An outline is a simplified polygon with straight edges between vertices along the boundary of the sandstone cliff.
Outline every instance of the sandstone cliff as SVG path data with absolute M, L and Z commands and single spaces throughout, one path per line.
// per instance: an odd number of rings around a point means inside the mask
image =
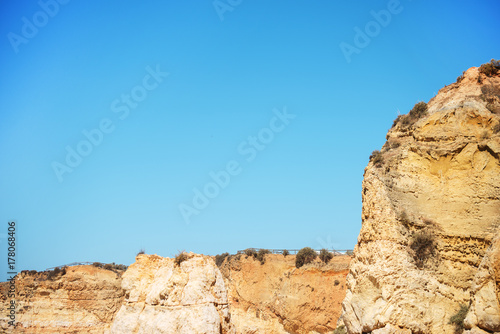
M 231 331 L 229 310 L 227 293 L 222 276 L 211 257 L 189 253 L 188 259 L 178 264 L 174 264 L 174 259 L 164 258 L 154 255 L 139 255 L 123 276 L 122 285 L 125 291 L 125 300 L 114 321 L 111 328 L 111 333 L 166 333 L 170 334 L 177 333 L 181 334 L 202 333 L 208 334 L 227 333 Z
M 231 322 L 236 333 L 241 334 L 279 334 L 294 333 L 301 334 L 328 333 L 335 329 L 341 310 L 341 303 L 345 295 L 346 288 L 345 281 L 351 256 L 335 256 L 327 265 L 318 260 L 299 268 L 295 268 L 295 255 L 270 254 L 266 256 L 266 260 L 264 264 L 244 255 L 229 258 L 225 261 L 221 269 L 228 289 L 231 317 Z
M 457 328 L 448 321 L 462 307 L 473 303 L 464 325 L 478 333 L 480 328 L 491 331 L 500 331 L 498 299 L 498 246 L 487 252 L 495 236 L 499 234 L 500 207 L 500 75 L 484 75 L 476 68 L 470 68 L 457 82 L 442 89 L 427 105 L 428 109 L 415 109 L 411 116 L 401 116 L 387 135 L 387 141 L 379 154 L 375 153 L 365 172 L 362 190 L 363 205 L 362 214 L 362 227 L 347 280 L 348 290 L 343 305 L 343 320 L 349 333 L 454 333 Z
M 16 277 L 16 288 L 18 292 L 16 300 L 18 305 L 16 318 L 17 326 L 15 330 L 7 324 L 7 302 L 6 295 L 7 283 L 2 283 L 1 287 L 2 291 L 0 308 L 1 316 L 0 320 L 1 332 L 10 333 L 103 333 L 110 325 L 123 300 L 123 294 L 120 275 L 112 271 L 102 269 L 91 266 L 75 266 L 67 268 L 64 275 L 60 274 L 52 278 L 43 272 L 31 274 L 26 272 Z
M 341 304 L 346 292 L 345 280 L 351 256 L 335 256 L 327 265 L 317 261 L 296 269 L 294 255 L 266 255 L 264 265 L 251 257 L 236 256 L 228 257 L 219 269 L 212 257 L 189 253 L 183 262 L 176 264 L 175 260 L 154 255 L 138 255 L 135 263 L 131 265 L 123 275 L 91 266 L 68 267 L 65 272 L 51 277 L 45 272 L 20 274 L 16 277 L 17 299 L 18 304 L 16 333 L 166 333 L 269 334 L 293 333 L 302 334 L 327 333 L 334 329 L 341 310 Z M 15 333 L 7 325 L 6 310 L 8 302 L 6 295 L 7 284 L 2 282 L 0 332 Z

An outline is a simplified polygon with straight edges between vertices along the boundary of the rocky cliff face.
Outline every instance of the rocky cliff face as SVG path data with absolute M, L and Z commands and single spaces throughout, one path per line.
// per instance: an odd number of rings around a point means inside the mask
M 286 256 L 276 254 L 266 256 L 266 262 L 262 264 L 251 257 L 242 256 L 238 259 L 234 257 L 225 261 L 221 268 L 228 289 L 231 318 L 231 323 L 236 334 L 278 334 L 295 333 L 299 334 L 328 333 L 335 329 L 341 310 L 341 303 L 345 295 L 346 288 L 345 281 L 351 256 L 336 256 L 327 264 L 317 261 L 299 268 L 295 268 L 295 256 L 291 255 Z
M 412 115 L 400 117 L 387 135 L 387 141 L 379 154 L 375 154 L 365 171 L 362 194 L 363 202 L 362 218 L 363 222 L 347 281 L 348 289 L 343 305 L 343 320 L 349 333 L 454 333 L 455 325 L 449 323 L 450 319 L 459 309 L 472 303 L 465 325 L 477 332 L 480 328 L 491 332 L 500 330 L 498 299 L 498 244 L 488 251 L 494 237 L 499 234 L 500 211 L 500 75 L 485 76 L 476 68 L 470 68 L 464 75 L 463 79 L 442 89 L 427 105 L 428 111 L 415 109 Z
M 121 280 L 120 275 L 112 271 L 102 269 L 91 266 L 77 266 L 67 268 L 65 274 L 48 277 L 47 273 L 40 273 L 30 274 L 26 272 L 17 276 L 16 283 L 17 296 L 16 301 L 18 306 L 16 318 L 17 326 L 15 330 L 8 325 L 7 311 L 8 301 L 6 297 L 7 283 L 2 283 L 1 287 L 2 291 L 0 302 L 1 315 L 0 324 L 2 333 L 103 333 L 111 324 L 116 313 L 121 305 L 124 296 L 121 286 Z
M 114 321 L 111 328 L 111 333 L 167 333 L 192 334 L 190 333 L 222 334 L 231 332 L 229 309 L 227 293 L 222 276 L 211 257 L 189 253 L 188 259 L 178 264 L 174 264 L 174 259 L 164 258 L 154 255 L 139 255 L 123 276 L 122 285 L 125 291 L 125 300 Z
M 66 268 L 66 272 L 50 277 L 45 273 L 24 273 L 16 277 L 16 287 L 18 291 L 17 327 L 15 331 L 7 326 L 6 310 L 8 305 L 6 295 L 7 283 L 2 283 L 0 333 L 145 333 L 194 334 L 198 333 L 237 334 L 326 333 L 334 329 L 341 310 L 341 304 L 346 292 L 345 280 L 351 256 L 335 256 L 328 265 L 318 261 L 295 269 L 295 256 L 267 255 L 265 264 L 244 256 L 235 256 L 226 259 L 221 268 L 217 267 L 212 257 L 189 253 L 182 263 L 176 264 L 175 260 L 154 255 L 138 255 L 135 261 L 123 275 L 91 266 L 78 266 Z

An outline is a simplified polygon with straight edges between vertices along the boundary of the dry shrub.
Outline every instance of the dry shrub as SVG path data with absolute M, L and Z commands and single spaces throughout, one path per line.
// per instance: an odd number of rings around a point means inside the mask
M 487 76 L 492 76 L 497 74 L 500 69 L 500 61 L 492 59 L 491 60 L 489 63 L 482 64 L 479 69 L 479 72 L 486 75 Z
M 434 235 L 429 229 L 426 229 L 415 232 L 412 236 L 409 245 L 412 252 L 413 258 L 417 267 L 421 269 L 425 266 L 426 262 L 433 259 L 437 256 L 437 243 Z
M 464 325 L 464 321 L 468 312 L 469 308 L 467 305 L 460 305 L 460 309 L 450 318 L 449 323 L 455 325 L 455 333 L 457 334 L 462 333 L 465 328 Z
M 184 251 L 180 251 L 175 257 L 174 261 L 175 265 L 180 266 L 180 264 L 184 261 L 188 260 L 188 256 Z
M 316 251 L 309 247 L 305 247 L 300 250 L 299 251 L 296 256 L 296 267 L 299 268 L 306 264 L 310 263 L 311 262 L 315 259 L 316 259 L 317 255 Z
M 326 249 L 321 249 L 320 252 L 319 257 L 322 262 L 327 263 L 333 258 L 333 254 Z
M 218 255 L 215 256 L 215 261 L 217 266 L 219 267 L 223 264 L 225 260 L 229 255 L 229 253 L 225 252 L 227 253 L 225 253 Z
M 371 154 L 369 158 L 371 162 L 372 161 L 374 165 L 374 166 L 378 168 L 381 167 L 384 161 L 383 156 L 381 152 L 377 150 L 374 150 Z

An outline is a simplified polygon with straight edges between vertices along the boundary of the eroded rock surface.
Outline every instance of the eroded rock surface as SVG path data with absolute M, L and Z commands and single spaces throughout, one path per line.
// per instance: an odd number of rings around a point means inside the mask
M 204 333 L 208 334 L 231 333 L 228 299 L 223 277 L 211 257 L 189 253 L 187 260 L 176 265 L 173 259 L 165 258 L 154 255 L 139 255 L 123 276 L 122 286 L 125 291 L 125 300 L 114 321 L 111 328 L 111 333 L 156 333 L 181 334 Z
M 32 274 L 24 272 L 16 277 L 16 286 L 17 292 L 16 299 L 17 307 L 16 318 L 17 326 L 15 330 L 8 325 L 7 310 L 9 301 L 7 295 L 8 283 L 2 283 L 1 306 L 1 314 L 0 323 L 2 333 L 102 333 L 109 328 L 114 316 L 121 305 L 124 296 L 121 287 L 121 279 L 120 275 L 112 271 L 89 266 L 76 266 L 67 268 L 64 275 L 58 275 L 53 278 L 48 278 L 46 272 Z
M 500 97 L 500 75 L 488 77 L 471 67 L 464 75 L 463 80 L 443 88 L 428 104 L 428 113 L 411 124 L 403 124 L 403 118 L 389 131 L 386 143 L 381 151 L 381 161 L 372 161 L 365 170 L 363 185 L 362 227 L 347 280 L 348 290 L 343 305 L 343 320 L 349 333 L 454 333 L 455 329 L 449 322 L 451 316 L 474 298 L 475 319 L 471 316 L 469 322 L 480 327 L 481 319 L 489 319 L 491 328 L 498 331 L 498 286 L 492 274 L 497 253 L 493 249 L 487 259 L 486 252 L 496 234 L 500 221 L 500 118 L 496 108 Z M 430 247 L 425 246 L 424 240 L 430 241 Z
M 289 255 L 285 257 L 280 254 L 266 255 L 266 260 L 264 264 L 250 257 L 243 255 L 226 261 L 221 268 L 228 288 L 231 317 L 231 322 L 236 333 L 245 334 L 280 334 L 293 333 L 302 334 L 329 333 L 334 330 L 341 312 L 341 303 L 345 295 L 346 289 L 345 281 L 351 256 L 335 256 L 327 265 L 318 260 L 299 268 L 295 268 L 295 255 Z

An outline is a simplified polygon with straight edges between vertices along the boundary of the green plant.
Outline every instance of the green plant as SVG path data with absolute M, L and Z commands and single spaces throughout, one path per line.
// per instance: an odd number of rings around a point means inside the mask
M 344 325 L 337 327 L 333 332 L 333 334 L 347 334 L 347 333 L 346 329 Z
M 141 248 L 137 254 L 136 255 L 136 256 L 139 255 L 145 254 L 145 249 L 143 248 Z
M 101 268 L 105 265 L 99 262 L 95 262 L 92 264 L 94 267 Z
M 180 264 L 184 261 L 188 260 L 188 256 L 184 251 L 180 251 L 175 257 L 174 261 L 175 265 L 180 266 Z
M 229 256 L 229 253 L 225 252 L 227 253 L 219 254 L 221 255 L 216 255 L 215 258 L 216 265 L 220 267 L 223 263 L 225 259 Z
M 455 333 L 461 333 L 464 329 L 464 321 L 468 312 L 469 308 L 467 305 L 460 304 L 460 308 L 457 312 L 457 313 L 450 317 L 449 324 L 451 324 L 455 325 Z
M 285 258 L 288 254 L 289 256 L 289 251 L 285 249 L 285 251 L 284 249 L 282 253 Z
M 311 262 L 315 259 L 316 259 L 317 255 L 316 251 L 309 247 L 305 247 L 298 251 L 297 255 L 296 256 L 296 267 L 299 268 L 306 264 L 310 263 Z
M 320 252 L 319 257 L 322 262 L 327 263 L 333 258 L 333 254 L 326 249 L 321 249 Z
M 260 261 L 261 265 L 265 263 L 265 255 L 271 253 L 271 251 L 266 249 L 260 249 L 257 254 L 256 259 Z
M 383 157 L 381 152 L 377 150 L 374 150 L 371 154 L 369 158 L 373 163 L 375 166 L 376 167 L 381 167 L 384 161 Z
M 482 64 L 479 69 L 479 72 L 484 74 L 487 76 L 491 76 L 497 74 L 497 73 L 500 69 L 500 61 L 498 60 L 490 59 L 492 60 L 488 63 Z
M 412 235 L 409 246 L 413 253 L 413 258 L 418 268 L 422 269 L 427 261 L 428 260 L 435 257 L 437 254 L 437 244 L 433 233 L 427 229 L 425 230 L 417 231 Z

